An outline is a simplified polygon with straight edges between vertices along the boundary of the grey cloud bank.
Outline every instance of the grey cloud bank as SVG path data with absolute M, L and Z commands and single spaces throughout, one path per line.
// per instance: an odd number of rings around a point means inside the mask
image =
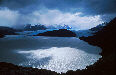
M 25 10 L 30 8 L 31 9 L 27 11 L 32 11 L 39 8 L 40 10 L 42 6 L 44 6 L 49 9 L 57 9 L 62 11 L 69 12 L 69 9 L 71 13 L 72 12 L 78 11 L 88 14 L 92 15 L 90 14 L 111 14 L 116 13 L 116 8 L 115 10 L 116 4 L 116 0 L 1 0 L 0 5 L 0 6 L 4 7 L 8 7 L 10 9 L 15 10 L 19 10 L 23 9 Z
M 4 25 L 9 26 L 30 23 L 34 23 L 51 24 L 66 24 L 73 25 L 73 26 L 81 29 L 82 28 L 84 29 L 96 26 L 98 24 L 102 23 L 104 21 L 108 21 L 115 17 L 116 15 L 116 0 L 0 0 L 0 19 L 2 22 L 0 25 Z M 7 13 L 11 12 L 10 13 L 10 14 Z M 3 16 L 4 14 L 5 16 L 5 17 Z M 82 14 L 79 14 L 80 13 Z

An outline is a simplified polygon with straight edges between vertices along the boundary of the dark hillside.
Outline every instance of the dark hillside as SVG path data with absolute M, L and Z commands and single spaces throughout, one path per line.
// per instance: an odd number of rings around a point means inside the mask
M 76 34 L 73 32 L 69 30 L 65 29 L 61 29 L 57 30 L 49 31 L 42 33 L 41 33 L 36 36 L 46 36 L 59 37 L 76 37 Z
M 107 24 L 101 31 L 97 32 L 96 32 L 94 36 L 84 37 L 80 37 L 80 39 L 84 40 L 93 45 L 94 45 L 98 46 L 102 48 L 102 54 L 101 52 L 102 58 L 99 62 L 99 65 L 97 65 L 98 69 L 104 72 L 104 75 L 109 75 L 107 74 L 111 75 L 114 75 L 115 73 L 115 63 L 116 59 L 115 54 L 116 56 L 116 50 L 115 52 L 116 48 L 116 18 L 115 18 Z

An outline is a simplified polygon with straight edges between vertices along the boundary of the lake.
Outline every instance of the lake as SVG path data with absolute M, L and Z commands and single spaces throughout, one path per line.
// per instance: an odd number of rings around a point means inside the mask
M 99 60 L 102 56 L 98 53 L 101 53 L 102 50 L 99 47 L 90 45 L 88 43 L 81 40 L 75 37 L 51 37 L 37 36 L 33 36 L 15 35 L 9 35 L 4 38 L 0 38 L 0 62 L 9 62 L 14 64 L 23 66 L 36 68 L 43 69 L 51 70 L 59 73 L 63 72 L 64 73 L 68 71 L 68 70 L 72 70 L 74 71 L 78 69 L 85 69 L 86 67 L 87 66 L 92 65 Z

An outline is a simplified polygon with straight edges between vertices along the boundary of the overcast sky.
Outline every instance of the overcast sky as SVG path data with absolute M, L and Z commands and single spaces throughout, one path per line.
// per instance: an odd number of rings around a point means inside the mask
M 0 0 L 0 26 L 14 26 L 14 25 L 18 27 L 24 24 L 28 23 L 35 24 L 39 23 L 48 25 L 61 24 L 67 24 L 78 29 L 87 29 L 95 26 L 106 21 L 108 21 L 112 19 L 116 16 L 116 0 Z

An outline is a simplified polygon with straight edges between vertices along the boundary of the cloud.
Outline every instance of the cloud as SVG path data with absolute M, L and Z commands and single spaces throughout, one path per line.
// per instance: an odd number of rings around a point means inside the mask
M 37 11 L 33 12 L 33 14 L 35 17 L 34 18 L 36 19 L 32 19 L 35 21 L 32 23 L 37 23 L 38 22 L 42 24 L 51 25 L 57 25 L 55 24 L 61 25 L 66 24 L 72 26 L 74 29 L 76 27 L 78 29 L 88 29 L 104 22 L 102 20 L 100 16 L 101 15 L 93 16 L 82 16 L 80 15 L 84 13 L 79 12 L 74 14 L 68 13 L 64 13 L 58 10 L 47 10 L 47 12 L 44 12 L 40 11 L 42 12 Z
M 15 24 L 17 20 L 19 15 L 17 11 L 12 11 L 6 8 L 5 8 L 1 10 L 0 11 L 0 26 L 11 26 Z
M 59 10 L 63 12 L 82 12 L 87 15 L 98 15 L 107 14 L 111 14 L 116 13 L 115 4 L 116 6 L 116 0 L 27 0 L 29 1 L 25 0 L 2 0 L 1 2 L 1 6 L 4 7 L 8 7 L 10 9 L 15 10 L 19 10 L 21 13 L 23 9 L 23 13 L 26 12 L 24 13 L 33 12 L 31 11 L 42 9 L 41 7 L 45 7 L 49 9 L 55 9 Z
M 77 28 L 84 29 L 88 28 L 93 27 L 103 22 L 104 21 L 108 21 L 115 17 L 116 15 L 116 9 L 114 9 L 116 4 L 116 0 L 27 0 L 0 0 L 0 18 L 1 22 L 0 25 L 7 25 L 12 26 L 14 25 L 19 26 L 27 23 L 31 23 L 34 24 L 39 23 L 48 25 L 55 24 L 67 24 Z M 10 16 L 10 17 L 7 16 L 11 15 Z M 4 9 L 5 8 L 7 9 Z M 3 16 L 4 15 L 6 16 Z
M 10 10 L 8 9 L 3 9 L 5 10 L 1 10 L 0 13 L 1 14 L 3 15 L 0 15 L 0 19 L 3 21 L 0 21 L 0 25 L 15 26 L 13 25 L 20 27 L 22 25 L 30 23 L 33 24 L 39 24 L 37 23 L 43 24 L 48 26 L 51 25 L 62 25 L 66 24 L 72 26 L 73 28 L 80 29 L 87 29 L 95 26 L 101 23 L 103 23 L 103 21 L 101 19 L 100 15 L 92 16 L 80 16 L 84 13 L 79 12 L 74 14 L 67 12 L 68 13 L 64 13 L 58 10 L 51 10 L 47 9 L 36 11 L 33 12 L 25 15 L 26 14 L 22 14 L 17 11 Z

